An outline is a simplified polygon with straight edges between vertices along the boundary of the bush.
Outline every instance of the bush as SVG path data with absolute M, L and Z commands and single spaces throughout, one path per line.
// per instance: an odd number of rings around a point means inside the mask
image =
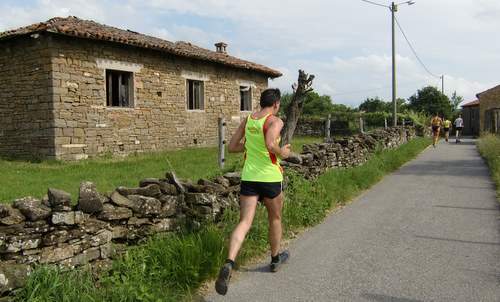
M 478 142 L 478 147 L 481 154 L 485 159 L 490 169 L 493 180 L 496 182 L 497 188 L 497 197 L 500 202 L 500 136 L 496 136 L 492 134 L 482 135 Z

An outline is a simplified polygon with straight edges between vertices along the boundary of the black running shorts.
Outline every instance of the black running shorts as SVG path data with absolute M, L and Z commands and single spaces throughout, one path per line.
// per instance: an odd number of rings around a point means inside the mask
M 240 194 L 244 196 L 258 196 L 260 201 L 265 198 L 272 199 L 277 197 L 282 191 L 282 182 L 263 182 L 245 181 L 241 182 Z
M 448 132 L 449 130 L 449 128 L 444 128 L 444 132 Z
M 461 131 L 462 131 L 463 127 L 456 127 L 456 130 Z
M 432 131 L 435 133 L 437 133 L 440 127 L 441 126 L 432 126 Z

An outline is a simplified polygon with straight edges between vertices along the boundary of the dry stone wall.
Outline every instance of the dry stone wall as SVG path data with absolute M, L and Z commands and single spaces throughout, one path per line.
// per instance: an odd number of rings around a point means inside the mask
M 41 200 L 31 197 L 17 199 L 11 204 L 0 204 L 0 294 L 21 286 L 29 273 L 33 264 L 54 264 L 72 267 L 92 263 L 95 267 L 106 266 L 113 257 L 120 254 L 127 244 L 135 244 L 154 234 L 172 232 L 186 226 L 197 227 L 208 221 L 218 221 L 225 210 L 229 208 L 237 208 L 240 183 L 240 174 L 236 172 L 228 173 L 212 180 L 202 179 L 195 183 L 191 181 L 178 179 L 174 173 L 168 172 L 164 178 L 148 178 L 141 180 L 136 188 L 118 187 L 112 193 L 104 194 L 97 191 L 95 185 L 89 182 L 81 182 L 77 202 L 72 202 L 70 194 L 54 188 L 48 189 L 47 195 Z M 411 128 L 389 128 L 375 131 L 369 134 L 359 135 L 343 139 L 336 139 L 326 143 L 305 145 L 302 153 L 292 157 L 283 163 L 284 169 L 293 169 L 309 178 L 318 176 L 327 169 L 341 167 L 348 167 L 362 164 L 377 147 L 394 148 L 415 137 L 415 130 Z
M 343 168 L 361 165 L 367 160 L 370 154 L 374 152 L 376 148 L 388 149 L 397 147 L 416 137 L 416 131 L 414 127 L 395 127 L 386 129 L 378 129 L 365 134 L 359 134 L 344 138 L 333 138 L 329 141 L 322 143 L 311 144 L 303 146 L 303 152 L 299 155 L 292 156 L 282 163 L 283 166 L 291 168 L 299 172 L 306 178 L 313 178 L 319 175 L 328 169 L 335 168 Z

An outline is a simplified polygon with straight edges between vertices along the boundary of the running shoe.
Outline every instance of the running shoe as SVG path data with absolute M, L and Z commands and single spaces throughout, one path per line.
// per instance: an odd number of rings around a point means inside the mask
M 279 260 L 276 262 L 271 262 L 270 267 L 271 272 L 276 272 L 279 270 L 280 266 L 287 262 L 290 256 L 290 254 L 288 250 L 286 250 L 281 253 L 279 253 Z
M 220 271 L 217 279 L 215 285 L 216 292 L 221 295 L 226 295 L 226 294 L 228 290 L 228 286 L 231 276 L 232 266 L 230 263 L 226 263 L 221 269 Z

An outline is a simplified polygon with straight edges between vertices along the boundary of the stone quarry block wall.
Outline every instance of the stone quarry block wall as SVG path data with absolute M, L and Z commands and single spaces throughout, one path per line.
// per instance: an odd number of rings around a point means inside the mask
M 50 157 L 54 154 L 52 102 L 51 91 L 49 82 L 50 72 L 50 53 L 47 41 L 37 39 L 29 38 L 12 40 L 0 43 L 0 156 L 15 157 Z
M 238 207 L 240 177 L 238 172 L 227 173 L 212 180 L 201 179 L 196 183 L 186 180 L 181 180 L 169 171 L 164 178 L 148 178 L 140 181 L 137 188 L 118 187 L 112 193 L 104 194 L 98 192 L 94 184 L 87 182 L 82 182 L 76 204 L 66 192 L 51 188 L 42 200 L 31 197 L 18 198 L 11 204 L 0 204 L 0 294 L 22 285 L 33 264 L 55 264 L 72 267 L 92 263 L 96 266 L 106 265 L 115 256 L 120 254 L 127 244 L 134 244 L 154 234 L 172 232 L 186 225 L 197 227 L 207 221 L 218 221 L 225 209 Z M 377 147 L 394 148 L 415 137 L 415 130 L 411 128 L 391 128 L 386 130 L 379 130 L 369 133 L 318 144 L 305 145 L 302 153 L 291 157 L 282 164 L 287 169 L 292 169 L 309 178 L 316 177 L 328 169 L 361 165 Z

